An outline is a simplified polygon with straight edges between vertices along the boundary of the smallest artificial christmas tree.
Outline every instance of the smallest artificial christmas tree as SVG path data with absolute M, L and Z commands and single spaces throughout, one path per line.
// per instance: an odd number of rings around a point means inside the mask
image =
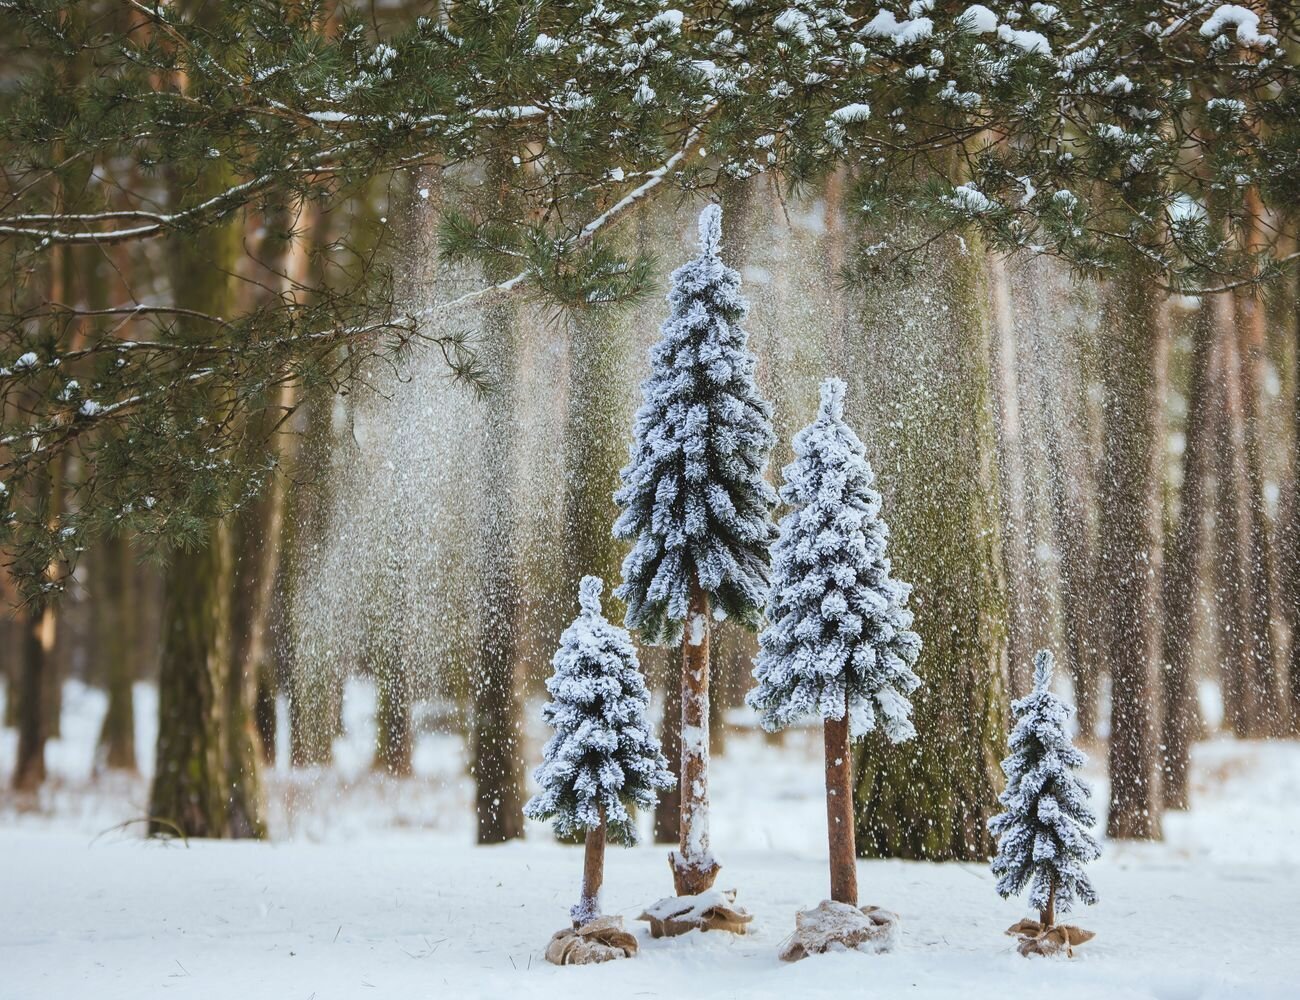
M 604 619 L 600 603 L 603 581 L 588 575 L 579 582 L 580 614 L 562 635 L 547 688 L 553 699 L 543 709 L 543 718 L 556 732 L 544 749 L 544 762 L 535 774 L 541 790 L 526 804 L 525 814 L 535 820 L 553 820 L 557 833 L 564 837 L 585 831 L 586 841 L 582 894 L 571 912 L 573 928 L 556 934 L 547 950 L 547 958 L 559 964 L 580 964 L 635 954 L 635 938 L 622 930 L 619 917 L 600 918 L 600 897 L 606 839 L 628 847 L 636 843 L 634 808 L 652 808 L 659 792 L 673 787 L 675 781 L 645 713 L 650 698 L 628 633 Z
M 1056 925 L 1056 913 L 1068 911 L 1076 898 L 1090 905 L 1098 899 L 1083 866 L 1100 855 L 1100 847 L 1088 830 L 1097 822 L 1088 805 L 1091 790 L 1073 773 L 1087 761 L 1085 755 L 1073 745 L 1065 729 L 1072 709 L 1050 690 L 1053 667 L 1052 653 L 1044 649 L 1035 654 L 1034 691 L 1012 704 L 1015 723 L 1008 741 L 1011 752 L 1001 763 L 1008 785 L 999 799 L 1006 811 L 990 820 L 989 828 L 1000 840 L 992 871 L 998 877 L 997 890 L 1005 899 L 1019 894 L 1032 879 L 1030 903 L 1039 910 L 1039 920 L 1024 919 L 1006 931 L 1020 938 L 1020 954 L 1053 954 L 1063 949 L 1070 955 L 1074 946 L 1093 938 L 1093 933 L 1070 925 Z

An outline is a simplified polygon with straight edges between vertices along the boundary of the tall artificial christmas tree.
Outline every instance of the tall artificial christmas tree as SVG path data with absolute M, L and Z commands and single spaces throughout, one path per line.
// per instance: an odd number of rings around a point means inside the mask
M 606 621 L 601 610 L 602 580 L 588 575 L 579 583 L 581 613 L 562 635 L 547 688 L 553 700 L 544 707 L 543 717 L 556 731 L 544 750 L 544 762 L 535 774 L 541 790 L 524 807 L 527 817 L 552 821 L 561 837 L 586 832 L 585 858 L 581 898 L 570 912 L 576 932 L 600 918 L 600 895 L 606 839 L 627 846 L 635 844 L 634 808 L 653 808 L 658 792 L 671 788 L 675 782 L 645 713 L 650 698 L 628 632 Z M 562 931 L 553 941 L 547 957 L 563 937 L 561 952 L 570 963 L 583 938 Z M 631 936 L 622 931 L 620 918 L 608 918 L 598 926 L 600 930 L 618 929 L 620 943 Z
M 671 862 L 677 895 L 697 895 L 711 888 L 719 868 L 710 851 L 708 829 L 709 621 L 733 618 L 752 629 L 759 626 L 768 583 L 768 547 L 776 534 L 770 515 L 777 496 L 764 477 L 774 439 L 770 405 L 760 397 L 754 380 L 755 364 L 742 324 L 747 308 L 740 294 L 740 276 L 720 260 L 721 211 L 711 204 L 699 218 L 700 255 L 673 272 L 669 316 L 651 353 L 652 373 L 642 384 L 643 402 L 636 416 L 631 456 L 614 499 L 621 509 L 613 535 L 634 544 L 623 564 L 623 583 L 616 594 L 627 602 L 626 624 L 650 643 L 683 644 L 680 842 Z
M 798 958 L 836 942 L 856 946 L 888 943 L 894 926 L 893 916 L 872 908 L 858 912 L 850 740 L 879 728 L 895 744 L 914 737 L 909 696 L 921 683 L 912 668 L 922 647 L 907 606 L 911 586 L 894 579 L 886 552 L 889 535 L 863 444 L 843 419 L 845 382 L 830 377 L 821 384 L 818 417 L 794 437 L 795 461 L 785 467 L 781 499 L 793 508 L 780 522 L 780 536 L 773 549 L 772 587 L 754 675 L 759 682 L 746 699 L 768 730 L 779 730 L 809 715 L 823 719 L 831 886 L 831 902 L 799 916 L 799 929 L 785 957 Z
M 1008 782 L 1000 800 L 1006 811 L 990 820 L 990 829 L 1000 840 L 992 871 L 998 877 L 997 890 L 1005 898 L 1019 894 L 1031 880 L 1030 903 L 1039 910 L 1039 920 L 1022 920 L 1007 931 L 1020 937 L 1021 954 L 1051 954 L 1089 940 L 1094 934 L 1069 925 L 1056 925 L 1056 913 L 1068 911 L 1076 899 L 1092 905 L 1098 899 L 1083 866 L 1100 855 L 1100 847 L 1089 831 L 1097 821 L 1088 805 L 1090 790 L 1073 772 L 1084 765 L 1087 757 L 1073 745 L 1065 729 L 1071 711 L 1064 701 L 1050 691 L 1053 668 L 1053 654 L 1043 649 L 1035 655 L 1033 692 L 1012 704 L 1015 723 L 1009 739 L 1010 755 L 1001 763 Z

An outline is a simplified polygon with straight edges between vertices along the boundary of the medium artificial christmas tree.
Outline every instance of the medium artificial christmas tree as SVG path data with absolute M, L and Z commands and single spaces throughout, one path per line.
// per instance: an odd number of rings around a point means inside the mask
M 1005 899 L 1018 894 L 1032 881 L 1030 903 L 1039 910 L 1039 920 L 1022 920 L 1006 932 L 1019 936 L 1021 954 L 1052 954 L 1063 949 L 1070 955 L 1074 946 L 1092 938 L 1092 933 L 1070 925 L 1056 925 L 1056 913 L 1067 911 L 1077 898 L 1090 905 L 1098 899 L 1083 866 L 1100 855 L 1100 847 L 1089 831 L 1097 822 L 1088 805 L 1090 790 L 1073 772 L 1084 765 L 1087 757 L 1073 745 L 1065 729 L 1071 711 L 1064 701 L 1050 691 L 1053 668 L 1053 654 L 1043 649 L 1036 654 L 1033 692 L 1013 703 L 1014 726 L 1009 739 L 1010 755 L 1001 762 L 1008 784 L 1000 799 L 1006 811 L 991 819 L 989 826 L 1000 842 L 991 870 L 998 877 L 997 890 Z
M 707 814 L 709 639 L 710 619 L 733 618 L 752 629 L 759 626 L 768 583 L 768 548 L 776 533 L 770 517 L 777 496 L 764 477 L 774 439 L 770 405 L 760 397 L 754 379 L 755 363 L 742 324 L 747 307 L 740 295 L 740 276 L 720 260 L 721 211 L 711 204 L 699 218 L 700 255 L 674 272 L 669 297 L 671 312 L 651 353 L 652 372 L 642 385 L 643 403 L 636 416 L 631 457 L 614 498 L 622 511 L 614 527 L 614 536 L 634 543 L 623 565 L 623 583 L 616 594 L 628 603 L 626 623 L 650 643 L 683 644 L 680 847 L 671 858 L 676 894 L 695 896 L 710 889 L 719 867 L 710 852 Z
M 880 729 L 895 744 L 914 737 L 909 696 L 921 683 L 912 669 L 921 648 L 907 605 L 911 586 L 893 579 L 887 554 L 888 528 L 880 516 L 881 496 L 871 487 L 874 477 L 860 440 L 843 419 L 845 382 L 831 377 L 821 384 L 818 417 L 794 438 L 795 461 L 785 468 L 781 499 L 794 508 L 780 522 L 780 536 L 773 549 L 772 587 L 754 675 L 759 683 L 746 698 L 767 730 L 779 730 L 807 716 L 820 716 L 824 726 L 831 902 L 799 916 L 800 928 L 784 957 L 798 958 L 836 942 L 853 946 L 888 943 L 895 920 L 876 908 L 858 911 L 852 791 L 850 739 Z
M 586 844 L 581 898 L 571 911 L 575 933 L 600 918 L 600 896 L 606 839 L 628 846 L 635 844 L 634 808 L 652 808 L 660 791 L 671 788 L 675 782 L 645 713 L 650 698 L 628 632 L 606 621 L 601 610 L 602 580 L 588 575 L 579 583 L 581 613 L 562 635 L 547 688 L 553 700 L 544 707 L 543 717 L 556 731 L 544 749 L 544 762 L 535 775 L 541 790 L 524 807 L 527 817 L 552 821 L 561 837 L 585 832 Z M 551 948 L 564 958 L 558 964 L 576 963 L 587 942 L 609 947 L 604 939 L 591 941 L 563 930 L 553 939 Z M 619 947 L 636 940 L 622 931 L 620 917 L 600 921 L 598 930 L 617 930 Z

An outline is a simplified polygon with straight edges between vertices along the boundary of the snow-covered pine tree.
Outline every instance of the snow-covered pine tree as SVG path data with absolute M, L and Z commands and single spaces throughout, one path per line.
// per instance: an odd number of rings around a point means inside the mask
M 553 699 L 543 708 L 543 717 L 556 731 L 544 749 L 544 762 L 535 774 L 541 789 L 527 804 L 524 811 L 531 819 L 553 820 L 557 833 L 565 837 L 586 831 L 586 848 L 581 899 L 570 913 L 576 928 L 598 916 L 606 838 L 629 847 L 636 842 L 634 808 L 652 808 L 660 791 L 671 788 L 675 782 L 645 713 L 649 696 L 629 634 L 603 617 L 600 600 L 604 582 L 593 576 L 584 576 L 579 587 L 580 614 L 565 631 L 552 662 L 553 673 L 546 686 Z
M 857 906 L 850 739 L 880 728 L 893 743 L 914 737 L 909 696 L 921 683 L 912 669 L 921 648 L 907 605 L 911 587 L 894 579 L 886 551 L 889 535 L 863 444 L 843 419 L 845 382 L 830 377 L 821 384 L 818 417 L 794 437 L 795 461 L 786 466 L 780 496 L 793 509 L 780 521 L 780 536 L 773 549 L 772 587 L 754 675 L 759 683 L 746 698 L 768 730 L 778 730 L 812 714 L 824 722 L 828 822 L 832 900 Z
M 1001 763 L 1008 785 L 999 800 L 1006 810 L 990 821 L 990 829 L 999 839 L 998 852 L 992 864 L 999 894 L 1006 898 L 1019 894 L 1032 879 L 1030 902 L 1041 913 L 1037 923 L 1023 921 L 1009 930 L 1031 941 L 1055 929 L 1057 911 L 1067 912 L 1076 899 L 1092 905 L 1097 897 L 1083 866 L 1100 855 L 1100 847 L 1088 830 L 1097 822 L 1088 804 L 1090 789 L 1073 773 L 1087 761 L 1085 755 L 1074 746 L 1065 728 L 1071 711 L 1067 704 L 1050 690 L 1054 661 L 1049 650 L 1040 650 L 1035 657 L 1033 691 L 1011 705 L 1015 722 L 1009 740 L 1010 753 Z M 1087 939 L 1066 936 L 1057 944 L 1072 945 Z
M 754 378 L 756 360 L 747 347 L 748 336 L 742 325 L 748 307 L 740 294 L 740 275 L 720 260 L 721 209 L 711 204 L 699 216 L 700 255 L 673 272 L 669 315 L 650 354 L 652 373 L 642 384 L 643 402 L 636 416 L 629 461 L 614 499 L 622 511 L 613 528 L 615 537 L 632 542 L 617 595 L 627 602 L 626 624 L 650 643 L 683 643 L 680 849 L 671 857 L 677 895 L 696 895 L 710 888 L 719 869 L 709 850 L 707 785 L 708 747 L 709 618 L 733 618 L 752 629 L 759 626 L 768 584 L 768 548 L 776 533 L 770 515 L 778 497 L 764 478 L 774 440 L 770 405 L 760 397 Z

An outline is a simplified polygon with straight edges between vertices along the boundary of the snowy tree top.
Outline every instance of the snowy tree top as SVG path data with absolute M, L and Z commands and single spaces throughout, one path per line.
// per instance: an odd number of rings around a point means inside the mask
M 1088 804 L 1090 790 L 1073 772 L 1086 764 L 1086 756 L 1073 745 L 1065 729 L 1072 710 L 1051 689 L 1053 658 L 1049 650 L 1041 650 L 1035 655 L 1033 691 L 1012 704 L 1014 724 L 1009 740 L 1010 755 L 1001 763 L 1008 784 L 1000 799 L 1005 811 L 989 821 L 990 830 L 999 837 L 998 853 L 992 864 L 999 893 L 1005 897 L 1019 894 L 1032 879 L 1030 904 L 1044 911 L 1052 898 L 1059 912 L 1067 912 L 1076 900 L 1094 904 L 1097 897 L 1083 866 L 1100 855 L 1100 847 L 1089 831 L 1097 821 Z
M 909 697 L 921 682 L 912 670 L 922 646 L 907 605 L 911 587 L 894 579 L 886 549 L 889 535 L 862 442 L 843 419 L 846 385 L 836 377 L 822 382 L 818 415 L 794 440 L 796 459 L 782 471 L 786 481 L 779 495 L 793 508 L 780 522 L 778 539 L 773 548 L 773 577 L 768 607 L 769 622 L 760 635 L 760 651 L 753 674 L 759 682 L 747 698 L 767 729 L 780 729 L 810 714 L 826 719 L 848 717 L 855 737 L 880 727 L 892 742 L 904 741 L 915 735 Z
M 586 575 L 579 584 L 580 614 L 564 632 L 552 662 L 553 672 L 546 685 L 552 699 L 543 709 L 543 718 L 556 732 L 544 749 L 544 761 L 535 774 L 541 790 L 526 804 L 525 815 L 538 820 L 552 819 L 562 837 L 597 828 L 603 819 L 614 843 L 635 844 L 634 809 L 652 807 L 659 792 L 671 788 L 675 782 L 645 713 L 650 699 L 628 632 L 604 619 L 600 601 L 604 581 Z
M 623 582 L 616 594 L 627 602 L 626 624 L 650 642 L 676 643 L 681 640 L 693 584 L 707 594 L 715 619 L 731 617 L 757 629 L 768 584 L 768 547 L 776 532 L 769 515 L 778 498 L 764 477 L 774 439 L 770 405 L 760 397 L 755 380 L 756 363 L 742 325 L 748 307 L 740 294 L 740 275 L 720 260 L 721 210 L 710 204 L 699 218 L 700 254 L 673 272 L 669 315 L 650 354 L 651 374 L 642 384 L 643 403 L 637 412 L 629 463 L 621 472 L 622 485 L 614 497 L 622 511 L 614 526 L 614 536 L 634 543 L 623 565 Z
M 699 244 L 702 254 L 711 257 L 716 257 L 720 254 L 722 231 L 721 226 L 722 214 L 720 206 L 716 204 L 710 204 L 700 214 L 698 224 Z

